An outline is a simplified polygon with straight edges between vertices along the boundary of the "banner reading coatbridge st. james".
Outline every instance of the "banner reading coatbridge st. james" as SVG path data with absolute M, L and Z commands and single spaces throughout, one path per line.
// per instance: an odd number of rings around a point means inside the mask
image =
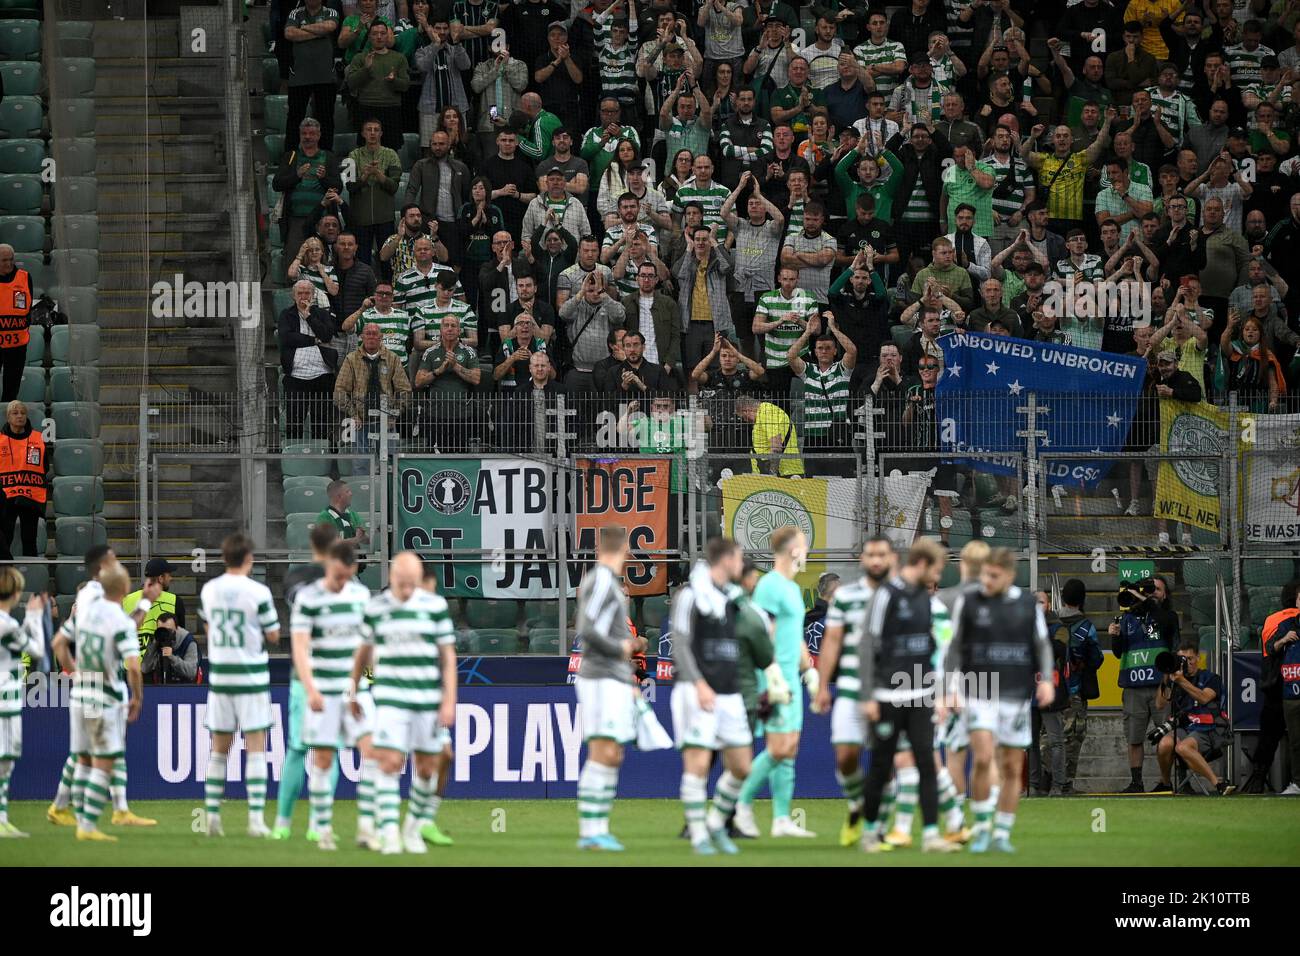
M 567 590 L 572 595 L 594 550 L 596 530 L 607 523 L 627 528 L 634 556 L 626 574 L 632 595 L 664 593 L 667 576 L 648 561 L 646 552 L 667 550 L 668 459 L 617 459 L 582 464 L 576 472 L 521 458 L 401 458 L 396 477 L 396 548 L 414 550 L 434 561 L 433 551 L 453 553 L 438 560 L 439 591 L 448 596 L 529 599 L 558 597 L 556 515 L 567 515 Z

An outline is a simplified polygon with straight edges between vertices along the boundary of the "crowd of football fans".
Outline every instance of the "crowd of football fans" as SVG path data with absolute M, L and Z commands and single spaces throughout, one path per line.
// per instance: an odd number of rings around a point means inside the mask
M 293 303 L 277 317 L 288 438 L 302 435 L 308 421 L 350 419 L 362 441 L 372 440 L 370 412 L 381 404 L 400 417 L 402 440 L 438 450 L 534 449 L 556 425 L 521 400 L 566 391 L 578 409 L 578 441 L 597 441 L 601 414 L 672 420 L 689 392 L 705 399 L 713 445 L 736 448 L 778 474 L 853 473 L 823 455 L 852 454 L 855 414 L 868 394 L 886 410 L 877 451 L 934 450 L 934 390 L 943 373 L 942 336 L 960 329 L 1146 357 L 1150 369 L 1126 450 L 1157 447 L 1160 398 L 1202 400 L 1277 413 L 1300 382 L 1300 267 L 1300 158 L 1293 156 L 1300 102 L 1300 4 L 1292 0 L 1130 0 L 916 1 L 897 7 L 831 2 L 798 9 L 780 0 L 614 2 L 363 0 L 356 6 L 282 0 L 271 16 L 288 106 L 284 156 L 271 157 Z M 347 110 L 356 148 L 335 151 L 335 107 Z M 642 435 L 641 450 L 666 450 L 672 427 Z M 418 136 L 420 159 L 402 163 L 407 134 Z M 1129 508 L 1135 510 L 1143 469 L 1133 467 Z M 763 453 L 808 456 L 764 464 Z

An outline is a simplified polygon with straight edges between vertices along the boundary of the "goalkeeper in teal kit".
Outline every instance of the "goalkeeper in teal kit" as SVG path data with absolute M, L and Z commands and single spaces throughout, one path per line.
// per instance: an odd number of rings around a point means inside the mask
M 764 671 L 768 701 L 774 707 L 759 731 L 766 735 L 766 749 L 754 760 L 751 773 L 742 789 L 736 806 L 735 827 L 743 836 L 758 837 L 758 829 L 753 817 L 753 801 L 764 783 L 769 781 L 773 802 L 772 837 L 815 838 L 815 834 L 791 820 L 790 809 L 795 787 L 795 765 L 804 713 L 804 684 L 813 696 L 818 688 L 818 677 L 803 639 L 804 604 L 801 589 L 794 579 L 806 561 L 808 545 L 804 535 L 797 527 L 785 526 L 772 533 L 773 571 L 763 576 L 754 591 L 753 602 L 775 620 L 775 662 Z

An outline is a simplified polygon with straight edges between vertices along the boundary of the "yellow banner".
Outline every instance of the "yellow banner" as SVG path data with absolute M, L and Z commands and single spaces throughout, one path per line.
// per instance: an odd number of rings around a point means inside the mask
M 1220 482 L 1220 462 L 1229 423 L 1227 412 L 1206 403 L 1188 403 L 1165 399 L 1160 402 L 1161 430 L 1160 450 L 1163 457 L 1159 464 L 1155 495 L 1155 516 L 1215 532 L 1219 532 L 1221 517 L 1219 490 Z M 1195 456 L 1214 456 L 1214 461 Z
M 724 534 L 737 542 L 759 565 L 771 567 L 771 536 L 778 528 L 790 525 L 799 527 L 807 538 L 810 550 L 831 548 L 827 531 L 828 503 L 828 481 L 815 479 L 794 480 L 772 476 L 745 474 L 724 479 L 721 484 Z M 811 561 L 796 579 L 804 593 L 806 603 L 810 604 L 819 577 L 826 569 L 825 561 Z

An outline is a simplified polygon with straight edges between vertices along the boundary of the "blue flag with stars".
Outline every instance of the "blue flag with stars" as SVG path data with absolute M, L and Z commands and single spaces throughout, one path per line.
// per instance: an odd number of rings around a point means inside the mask
M 1017 455 L 1026 449 L 1028 420 L 1025 411 L 1030 393 L 1035 394 L 1038 410 L 1035 439 L 1040 456 L 1045 460 L 1047 484 L 1093 488 L 1104 478 L 1111 464 L 1104 457 L 1123 450 L 1146 376 L 1146 360 L 1136 357 L 988 334 L 957 332 L 940 338 L 945 364 L 936 387 L 936 427 L 940 452 L 991 454 L 995 457 L 977 458 L 954 456 L 952 462 L 994 474 L 1017 474 Z M 1054 454 L 1087 455 L 1083 458 L 1050 458 Z

